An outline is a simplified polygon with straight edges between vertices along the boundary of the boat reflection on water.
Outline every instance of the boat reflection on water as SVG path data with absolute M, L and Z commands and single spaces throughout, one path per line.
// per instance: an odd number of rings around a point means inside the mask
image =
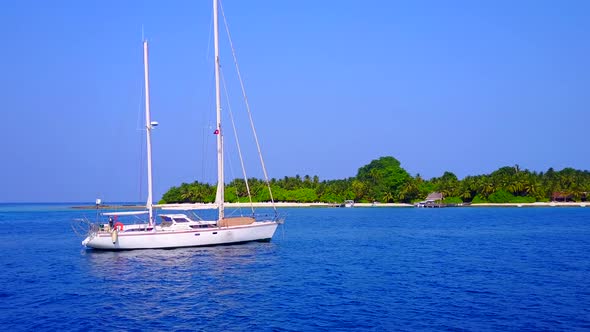
M 156 280 L 165 280 L 190 278 L 194 273 L 198 273 L 199 277 L 207 277 L 215 278 L 223 275 L 230 271 L 233 277 L 249 273 L 260 264 L 272 264 L 276 260 L 275 253 L 277 246 L 272 242 L 260 243 L 255 243 L 227 246 L 198 247 L 166 250 L 155 250 L 109 251 L 83 250 L 81 255 L 87 258 L 90 274 L 98 278 L 112 279 L 119 282 L 129 280 L 142 280 L 157 275 Z
M 101 310 L 111 319 L 107 325 L 116 330 L 127 330 L 130 325 L 139 324 L 160 319 L 173 319 L 182 313 L 184 323 L 174 327 L 180 329 L 194 329 L 191 323 L 200 322 L 203 328 L 212 328 L 205 322 L 218 322 L 217 316 L 238 312 L 248 315 L 256 315 L 255 307 L 244 306 L 245 303 L 271 291 L 280 276 L 276 269 L 268 268 L 281 264 L 277 252 L 281 247 L 270 242 L 223 246 L 186 248 L 171 250 L 100 251 L 88 250 L 83 252 L 80 266 L 88 271 L 81 271 L 87 276 L 86 299 L 108 299 L 108 305 L 103 300 Z M 163 326 L 157 325 L 151 326 L 154 330 L 158 330 Z

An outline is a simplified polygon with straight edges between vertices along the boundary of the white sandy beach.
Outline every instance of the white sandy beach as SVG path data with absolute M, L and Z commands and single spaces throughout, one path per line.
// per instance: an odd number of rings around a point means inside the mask
M 589 202 L 536 202 L 534 203 L 481 203 L 462 206 L 463 207 L 584 207 L 590 204 Z M 298 208 L 321 207 L 333 207 L 336 205 L 332 203 L 322 203 L 320 202 L 312 203 L 278 202 L 274 205 L 279 208 Z M 355 203 L 354 208 L 387 207 L 413 207 L 413 204 L 401 203 Z M 213 204 L 178 204 L 174 206 L 185 208 L 194 207 L 198 207 L 202 208 L 208 206 L 214 208 Z M 225 206 L 230 208 L 243 207 L 250 207 L 250 203 L 225 203 Z M 253 207 L 272 208 L 272 203 L 268 202 L 253 203 Z
M 534 203 L 484 203 L 465 205 L 460 207 L 583 207 L 590 206 L 590 202 L 536 202 Z M 183 204 L 176 204 L 154 205 L 156 209 L 180 210 L 201 209 L 215 209 L 216 205 L 212 204 L 196 203 L 197 204 L 185 203 Z M 338 207 L 338 204 L 330 203 L 323 203 L 319 202 L 313 203 L 278 202 L 274 203 L 277 208 L 311 208 L 315 207 L 319 208 L 334 207 Z M 392 207 L 401 208 L 410 208 L 415 206 L 413 204 L 401 203 L 355 203 L 353 208 L 388 208 Z M 116 210 L 123 209 L 144 209 L 145 205 L 106 205 L 98 208 L 101 209 L 112 209 Z M 251 203 L 224 203 L 227 208 L 249 208 Z M 256 208 L 272 208 L 272 203 L 268 202 L 259 202 L 251 204 Z M 87 206 L 72 206 L 76 209 L 92 209 L 97 207 L 89 205 Z

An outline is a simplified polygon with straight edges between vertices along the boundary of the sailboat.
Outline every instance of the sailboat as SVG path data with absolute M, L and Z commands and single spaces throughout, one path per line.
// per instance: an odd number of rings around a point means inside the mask
M 218 178 L 216 200 L 215 204 L 203 204 L 196 208 L 213 208 L 218 210 L 217 220 L 205 220 L 198 218 L 191 218 L 186 213 L 159 214 L 160 222 L 158 223 L 154 215 L 152 179 L 151 132 L 158 122 L 152 122 L 150 117 L 149 100 L 148 45 L 144 40 L 145 109 L 147 150 L 148 196 L 145 210 L 101 213 L 110 219 L 108 223 L 93 223 L 81 245 L 95 249 L 116 250 L 172 248 L 219 245 L 271 240 L 281 220 L 275 210 L 275 217 L 259 220 L 254 216 L 226 217 L 224 205 L 224 150 L 221 114 L 219 46 L 218 21 L 218 0 L 213 0 L 215 59 L 216 108 L 217 124 L 215 131 L 217 138 L 217 154 Z M 148 215 L 147 222 L 129 225 L 118 222 L 117 217 L 128 215 Z M 263 167 L 266 177 L 266 171 L 263 163 Z M 156 206 L 164 209 L 166 206 Z M 179 209 L 172 207 L 167 207 L 173 209 Z

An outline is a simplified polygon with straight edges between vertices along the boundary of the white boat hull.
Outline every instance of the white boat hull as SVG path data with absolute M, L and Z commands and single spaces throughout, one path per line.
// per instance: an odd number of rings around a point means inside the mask
M 249 225 L 228 227 L 214 227 L 201 229 L 181 230 L 134 231 L 132 232 L 118 232 L 116 237 L 108 232 L 101 232 L 89 235 L 81 244 L 94 249 L 111 250 L 154 249 L 220 245 L 245 242 L 270 240 L 273 236 L 279 223 L 272 221 L 260 221 Z

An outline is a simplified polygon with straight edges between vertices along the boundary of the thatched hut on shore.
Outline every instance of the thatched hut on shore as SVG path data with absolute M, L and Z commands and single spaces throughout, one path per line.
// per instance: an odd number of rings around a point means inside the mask
M 442 193 L 438 192 L 432 192 L 434 193 L 430 193 L 426 198 L 425 201 L 429 202 L 439 202 L 443 200 L 444 200 L 444 196 Z
M 565 192 L 553 192 L 552 194 L 551 201 L 556 202 L 570 202 L 574 201 L 573 196 L 572 194 Z

